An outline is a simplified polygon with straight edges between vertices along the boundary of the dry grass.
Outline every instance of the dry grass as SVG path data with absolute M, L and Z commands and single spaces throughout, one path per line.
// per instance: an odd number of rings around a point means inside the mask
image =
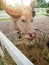
M 4 65 L 4 63 L 1 57 L 0 58 L 0 65 Z
M 28 57 L 29 60 L 30 58 L 31 62 L 32 62 L 36 65 L 42 65 L 40 64 L 45 65 L 49 65 L 49 49 L 47 45 L 46 47 L 46 43 L 49 39 L 49 35 L 44 33 L 44 32 L 37 31 L 37 35 L 35 39 L 31 41 L 23 38 L 23 34 L 21 39 L 20 40 L 18 34 L 16 33 L 8 34 L 7 37 L 13 42 L 15 46 L 19 48 L 22 52 L 23 53 Z M 8 59 L 11 58 L 5 49 L 5 60 L 8 64 L 9 65 L 16 65 L 12 59 Z

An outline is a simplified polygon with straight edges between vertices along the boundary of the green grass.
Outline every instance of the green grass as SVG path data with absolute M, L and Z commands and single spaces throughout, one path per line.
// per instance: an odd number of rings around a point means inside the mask
M 49 15 L 45 14 L 36 14 L 36 16 L 43 15 L 44 16 L 48 16 L 49 18 Z
M 4 63 L 1 58 L 0 56 L 0 65 L 4 65 Z
M 45 14 L 35 14 L 38 16 L 39 15 L 49 16 L 49 15 L 46 15 L 49 13 Z M 42 12 L 46 12 L 46 10 L 41 10 L 41 13 Z M 40 10 L 35 11 L 38 13 L 39 11 L 40 13 Z
M 38 10 L 35 12 L 41 12 L 39 11 L 43 12 L 46 12 L 46 10 Z
M 43 15 L 48 16 L 49 16 L 49 15 L 45 14 Z
M 6 20 L 11 18 L 1 18 L 0 19 L 1 20 L 5 20 L 6 19 Z

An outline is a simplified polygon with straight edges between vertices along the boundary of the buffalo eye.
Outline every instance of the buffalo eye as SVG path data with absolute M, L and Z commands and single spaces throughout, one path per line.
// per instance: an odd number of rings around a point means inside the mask
M 21 20 L 23 22 L 27 22 L 25 20 Z

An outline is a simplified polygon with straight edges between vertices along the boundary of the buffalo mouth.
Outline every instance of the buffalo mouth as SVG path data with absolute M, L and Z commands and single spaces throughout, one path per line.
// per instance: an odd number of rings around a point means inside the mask
M 18 32 L 17 31 L 19 38 L 19 39 L 24 38 L 30 40 L 34 40 L 32 39 L 36 38 L 36 33 L 35 32 L 31 33 L 27 33 L 21 32 L 19 29 Z
M 25 35 L 25 39 L 26 38 L 30 40 L 34 40 L 32 39 L 36 38 L 36 33 L 29 33 Z

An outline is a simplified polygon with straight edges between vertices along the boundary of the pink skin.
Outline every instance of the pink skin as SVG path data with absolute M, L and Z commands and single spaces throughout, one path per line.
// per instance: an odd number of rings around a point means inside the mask
M 16 24 L 22 33 L 27 33 L 29 34 L 25 34 L 25 38 L 32 39 L 34 39 L 35 35 L 35 33 L 34 35 L 35 31 L 33 27 L 33 24 L 32 24 L 34 16 L 33 18 L 32 14 L 35 14 L 31 12 L 33 11 L 31 11 L 32 9 L 29 8 L 31 7 L 23 7 L 15 9 L 15 10 L 6 5 L 6 3 L 3 3 L 4 7 L 4 9 L 6 12 L 8 14 L 12 17 L 14 21 L 16 21 L 16 23 L 15 26 Z M 34 9 L 32 10 L 34 11 Z M 14 23 L 15 23 L 15 22 L 14 22 Z
M 27 33 L 29 34 L 25 34 L 25 38 L 32 39 L 34 39 L 35 35 L 35 33 L 34 35 L 35 31 L 33 27 L 33 26 L 32 22 L 33 16 L 31 20 L 29 17 L 25 16 L 21 16 L 16 22 L 16 23 L 18 27 L 22 33 Z

